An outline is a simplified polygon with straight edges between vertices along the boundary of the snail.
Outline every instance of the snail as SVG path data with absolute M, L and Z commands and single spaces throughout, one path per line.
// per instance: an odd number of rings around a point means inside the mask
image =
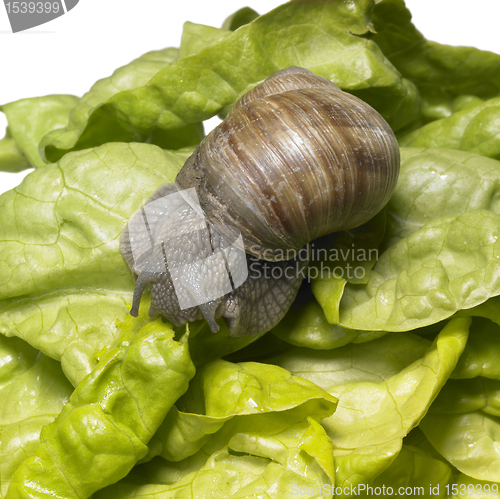
M 214 332 L 218 330 L 217 318 L 225 317 L 231 336 L 256 335 L 269 330 L 281 320 L 296 296 L 307 262 L 300 257 L 300 250 L 313 240 L 327 234 L 354 228 L 368 221 L 384 207 L 395 189 L 399 171 L 399 147 L 391 128 L 373 108 L 358 98 L 343 91 L 331 81 L 302 68 L 290 67 L 275 73 L 241 97 L 220 125 L 207 135 L 188 159 L 173 183 L 162 186 L 130 220 L 122 235 L 120 250 L 137 279 L 131 314 L 137 315 L 141 296 L 147 284 L 151 286 L 151 314 L 160 313 L 176 325 L 205 318 Z M 188 282 L 186 296 L 196 299 L 186 301 L 178 290 L 184 281 Z M 243 266 L 251 270 L 250 275 L 237 276 Z M 206 294 L 208 290 L 217 288 L 219 296 Z M 215 253 L 222 257 L 209 260 Z

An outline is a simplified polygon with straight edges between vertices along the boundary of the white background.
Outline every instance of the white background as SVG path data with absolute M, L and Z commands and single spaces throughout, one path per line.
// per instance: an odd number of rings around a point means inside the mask
M 80 0 L 79 4 L 67 14 L 51 22 L 21 33 L 12 34 L 5 9 L 0 4 L 0 103 L 47 94 L 66 93 L 80 96 L 87 91 L 96 80 L 108 76 L 116 69 L 147 51 L 179 45 L 183 24 L 185 20 L 219 27 L 225 18 L 236 10 L 247 5 L 262 14 L 281 4 L 282 0 L 134 0 Z M 406 0 L 416 26 L 428 39 L 452 45 L 468 45 L 500 53 L 499 23 L 500 19 L 500 0 L 478 0 L 470 1 L 446 0 Z M 0 193 L 18 184 L 27 172 L 16 174 L 0 173 Z M 6 125 L 6 118 L 0 112 L 0 138 Z

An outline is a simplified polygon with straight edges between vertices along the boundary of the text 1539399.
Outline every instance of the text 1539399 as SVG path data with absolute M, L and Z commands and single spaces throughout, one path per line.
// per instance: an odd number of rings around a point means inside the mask
M 58 2 L 23 2 L 15 1 L 13 2 L 6 2 L 5 4 L 8 14 L 13 13 L 13 14 L 22 13 L 20 14 L 27 13 L 58 13 L 61 7 Z

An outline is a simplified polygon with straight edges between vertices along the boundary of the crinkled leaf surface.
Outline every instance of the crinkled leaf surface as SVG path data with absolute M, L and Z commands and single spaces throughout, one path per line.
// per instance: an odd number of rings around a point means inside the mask
M 402 449 L 391 465 L 376 478 L 371 485 L 373 487 L 392 487 L 393 491 L 399 495 L 401 486 L 406 489 L 404 495 L 409 497 L 438 498 L 446 498 L 446 487 L 451 477 L 452 471 L 449 465 L 416 447 L 407 445 L 403 445 Z M 433 494 L 429 493 L 431 485 L 433 488 Z M 373 494 L 364 494 L 365 497 Z M 414 493 L 407 493 L 411 490 Z
M 148 442 L 174 403 L 186 390 L 195 370 L 189 355 L 187 338 L 185 336 L 178 342 L 173 339 L 174 331 L 160 319 L 144 324 L 128 316 L 121 327 L 122 340 L 117 346 L 103 353 L 96 367 L 78 386 L 58 417 L 42 431 L 40 444 L 32 456 L 25 460 L 14 475 L 5 499 L 47 497 L 47 495 L 69 498 L 85 498 L 91 496 L 94 492 L 123 478 L 132 468 L 137 461 L 146 455 Z
M 178 402 L 183 411 L 173 407 L 156 436 L 163 440 L 163 457 L 177 462 L 156 459 L 137 468 L 129 477 L 102 492 L 102 497 L 149 497 L 154 494 L 162 497 L 191 498 L 260 497 L 280 498 L 290 496 L 293 484 L 302 487 L 319 487 L 333 484 L 334 466 L 331 441 L 317 421 L 335 411 L 335 398 L 314 384 L 296 376 L 277 366 L 254 363 L 235 364 L 219 360 L 206 365 L 199 370 L 186 393 Z
M 485 210 L 500 214 L 500 162 L 481 157 L 476 154 L 444 149 L 401 148 L 402 164 L 397 187 L 388 205 L 389 227 L 387 231 L 386 244 L 391 244 L 407 236 L 431 220 L 443 217 L 458 216 L 471 211 Z
M 379 255 L 379 247 L 386 231 L 386 210 L 384 209 L 369 221 L 361 226 L 351 230 L 331 234 L 311 243 L 311 262 L 308 271 L 308 277 L 311 281 L 314 295 L 323 308 L 325 316 L 330 323 L 335 324 L 339 323 L 339 302 L 347 283 L 356 284 L 364 284 L 368 282 L 370 271 L 377 262 Z
M 313 349 L 324 350 L 335 348 L 351 343 L 360 343 L 370 341 L 387 333 L 383 331 L 361 331 L 350 329 L 328 322 L 322 309 L 317 302 L 313 301 L 303 306 L 293 306 L 278 325 L 270 331 L 275 335 L 282 340 L 296 346 L 302 346 Z
M 422 112 L 422 121 L 425 122 L 446 117 L 452 114 L 456 105 L 456 99 L 462 97 L 479 100 L 492 98 L 500 95 L 500 55 L 470 47 L 455 47 L 440 44 L 426 40 L 411 22 L 411 14 L 405 6 L 404 0 L 381 0 L 376 2 L 373 14 L 375 32 L 369 36 L 381 49 L 386 56 L 404 77 L 415 83 L 423 99 Z
M 161 426 L 155 437 L 161 441 L 161 456 L 171 461 L 179 461 L 198 452 L 203 445 L 220 446 L 229 430 L 225 428 L 222 432 L 218 431 L 231 420 L 230 431 L 237 425 L 241 428 L 251 427 L 254 416 L 257 424 L 262 415 L 276 413 L 286 412 L 286 417 L 290 423 L 303 421 L 310 415 L 319 420 L 335 411 L 336 399 L 315 384 L 296 376 L 277 366 L 249 362 L 237 364 L 219 360 L 206 365 L 199 370 L 188 391 L 171 411 Z
M 3 335 L 20 337 L 49 356 L 61 362 L 66 375 L 76 385 L 93 367 L 92 356 L 115 338 L 117 333 L 115 320 L 126 317 L 135 282 L 119 250 L 119 236 L 130 217 L 159 186 L 173 179 L 191 151 L 171 153 L 152 145 L 115 143 L 67 155 L 59 163 L 45 166 L 29 174 L 18 187 L 0 196 L 0 328 Z
M 226 38 L 231 34 L 230 30 L 212 27 L 187 21 L 184 23 L 178 57 L 180 59 L 197 53 L 209 46 L 214 44 Z
M 10 338 L 0 335 L 0 399 L 2 403 L 0 409 L 0 495 L 4 497 L 14 473 L 27 456 L 32 454 L 39 444 L 40 432 L 44 426 L 50 424 L 60 412 L 72 392 L 72 387 L 63 374 L 59 363 L 43 355 L 19 338 Z
M 319 384 L 338 399 L 337 411 L 330 417 L 321 422 L 333 442 L 336 471 L 336 484 L 341 486 L 369 482 L 387 468 L 399 453 L 404 435 L 417 425 L 452 372 L 465 346 L 470 318 L 457 318 L 450 321 L 430 346 L 427 340 L 408 334 L 390 334 L 366 344 L 349 345 L 329 351 L 312 351 L 304 349 L 295 349 L 269 361 L 282 366 L 294 373 Z
M 430 123 L 401 138 L 400 145 L 407 147 L 435 147 L 455 149 L 472 152 L 500 160 L 500 98 L 495 98 L 455 113 L 448 117 Z
M 457 368 L 469 379 L 456 379 L 448 381 L 431 407 L 429 412 L 420 424 L 421 428 L 432 445 L 454 466 L 463 473 L 478 480 L 500 482 L 500 455 L 499 451 L 500 431 L 500 381 L 496 377 L 497 366 L 489 366 L 489 362 L 495 358 L 495 341 L 493 341 L 491 352 L 487 347 L 490 334 L 498 334 L 498 325 L 484 320 L 474 319 L 469 342 Z M 492 375 L 492 378 L 483 377 L 482 373 Z
M 32 167 L 39 167 L 45 164 L 39 153 L 38 147 L 41 140 L 46 134 L 52 130 L 64 127 L 68 124 L 70 113 L 77 105 L 80 99 L 72 95 L 49 95 L 47 96 L 23 99 L 0 106 L 0 110 L 4 112 L 7 118 L 9 133 L 19 149 L 25 156 Z
M 499 397 L 500 389 L 500 381 L 479 376 L 471 379 L 457 380 L 451 380 L 446 384 L 432 408 L 432 413 L 449 414 L 458 414 L 467 412 L 480 411 L 495 416 L 500 416 L 500 401 Z
M 9 133 L 7 132 L 6 136 L 0 140 L 0 171 L 12 173 L 19 172 L 28 168 L 31 166 L 29 162 L 17 145 L 15 140 L 11 137 Z
M 302 66 L 337 83 L 341 88 L 355 93 L 373 106 L 397 129 L 414 120 L 418 112 L 419 96 L 413 84 L 403 79 L 374 43 L 362 37 L 372 29 L 370 19 L 373 3 L 368 0 L 357 0 L 348 3 L 314 0 L 306 3 L 298 2 L 287 3 L 233 32 L 230 36 L 192 56 L 179 59 L 175 64 L 167 65 L 148 81 L 129 87 L 123 91 L 94 101 L 92 106 L 86 106 L 86 97 L 72 115 L 65 132 L 52 134 L 44 139 L 47 158 L 58 158 L 65 151 L 96 145 L 97 131 L 104 132 L 105 127 L 136 136 L 147 136 L 155 130 L 171 131 L 198 123 L 230 108 L 239 96 L 276 71 L 291 65 Z
M 275 418 L 274 424 L 268 425 L 264 423 L 256 428 L 236 428 L 227 445 L 195 464 L 196 470 L 185 474 L 174 483 L 159 483 L 161 479 L 168 480 L 175 472 L 177 465 L 164 461 L 145 465 L 135 473 L 114 485 L 96 494 L 95 499 L 110 497 L 121 499 L 134 497 L 139 498 L 214 499 L 264 497 L 271 499 L 280 499 L 291 496 L 294 491 L 303 487 L 313 492 L 307 497 L 316 498 L 331 498 L 332 495 L 317 493 L 322 490 L 331 490 L 333 466 L 331 442 L 322 427 L 312 419 L 292 425 L 285 417 L 278 425 L 279 418 Z M 153 472 L 155 483 L 148 483 Z M 149 471 L 153 464 L 155 469 Z
M 432 343 L 428 340 L 413 334 L 389 333 L 382 338 L 364 344 L 349 344 L 342 347 L 327 351 L 296 347 L 270 359 L 274 363 L 328 390 L 338 385 L 362 382 L 383 383 L 423 356 Z
M 472 326 L 473 332 L 469 337 L 467 344 L 451 377 L 457 379 L 464 379 L 474 378 L 478 376 L 500 380 L 500 326 L 490 320 L 474 317 Z M 476 314 L 478 310 L 474 310 L 470 312 Z
M 458 217 L 441 218 L 427 224 L 386 251 L 371 274 L 370 281 L 364 290 L 346 288 L 341 303 L 340 323 L 349 327 L 382 329 L 398 331 L 413 329 L 434 323 L 449 317 L 459 310 L 471 308 L 493 296 L 500 294 L 500 269 L 498 262 L 500 255 L 500 216 L 484 210 L 465 213 Z
M 475 307 L 492 297 L 500 294 L 500 230 L 499 201 L 500 162 L 471 153 L 444 149 L 410 149 L 402 149 L 401 173 L 396 190 L 388 206 L 389 227 L 382 243 L 378 261 L 370 272 L 369 281 L 364 285 L 346 284 L 342 295 L 334 285 L 330 293 L 316 294 L 328 320 L 333 322 L 340 297 L 339 324 L 353 329 L 401 331 L 413 329 L 438 322 L 460 310 Z
M 161 70 L 172 64 L 178 58 L 178 48 L 167 48 L 166 49 L 148 52 L 125 66 L 119 68 L 109 77 L 97 81 L 92 87 L 81 99 L 78 105 L 71 111 L 68 127 L 64 129 L 47 130 L 48 135 L 44 138 L 40 145 L 42 155 L 50 162 L 59 160 L 66 151 L 60 152 L 46 145 L 63 142 L 74 133 L 76 128 L 80 128 L 78 150 L 101 145 L 107 142 L 147 142 L 155 144 L 167 149 L 177 149 L 196 144 L 203 135 L 203 129 L 201 124 L 184 127 L 169 135 L 161 132 L 155 132 L 149 131 L 141 133 L 137 130 L 132 130 L 128 127 L 121 127 L 119 121 L 111 119 L 100 111 L 100 107 L 106 102 L 115 97 L 147 84 L 150 79 Z M 150 112 L 154 111 L 146 104 L 143 112 Z
M 447 414 L 429 413 L 422 421 L 420 425 L 425 434 L 434 447 L 454 466 L 467 475 L 479 480 L 484 480 L 496 482 L 500 482 L 500 457 L 499 453 L 500 431 L 500 418 L 480 411 L 476 411 L 459 414 Z
M 243 7 L 226 18 L 222 25 L 222 29 L 233 31 L 239 28 L 244 25 L 249 23 L 256 19 L 259 15 L 256 11 L 249 7 Z

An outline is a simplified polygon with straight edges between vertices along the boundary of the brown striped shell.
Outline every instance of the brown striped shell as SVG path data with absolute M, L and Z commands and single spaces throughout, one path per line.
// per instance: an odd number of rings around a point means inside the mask
M 247 253 L 269 260 L 281 260 L 290 258 L 287 250 L 299 250 L 309 242 L 323 235 L 356 227 L 366 222 L 384 207 L 395 188 L 399 171 L 399 147 L 391 128 L 373 108 L 358 98 L 341 90 L 333 83 L 302 68 L 290 67 L 276 73 L 242 97 L 235 105 L 224 121 L 207 136 L 188 160 L 176 178 L 177 187 L 182 189 L 195 188 L 206 217 L 213 223 L 236 226 L 241 231 Z

